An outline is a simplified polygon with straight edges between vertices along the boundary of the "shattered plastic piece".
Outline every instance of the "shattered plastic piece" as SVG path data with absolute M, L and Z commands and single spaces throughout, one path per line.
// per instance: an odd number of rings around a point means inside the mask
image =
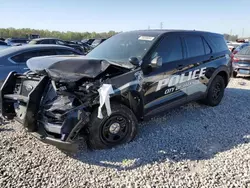
M 107 84 L 103 84 L 98 90 L 100 98 L 100 104 L 98 110 L 98 118 L 101 119 L 103 118 L 102 112 L 101 111 L 104 104 L 105 104 L 108 116 L 110 116 L 111 112 L 110 101 L 110 94 L 113 94 L 114 92 L 112 86 L 113 85 Z

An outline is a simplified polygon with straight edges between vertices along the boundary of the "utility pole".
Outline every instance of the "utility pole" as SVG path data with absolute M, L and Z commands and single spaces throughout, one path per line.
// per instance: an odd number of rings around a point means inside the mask
M 244 27 L 242 30 L 242 37 L 244 37 Z
M 163 29 L 163 22 L 160 22 L 160 29 Z
M 150 26 L 148 26 L 148 30 L 150 30 Z

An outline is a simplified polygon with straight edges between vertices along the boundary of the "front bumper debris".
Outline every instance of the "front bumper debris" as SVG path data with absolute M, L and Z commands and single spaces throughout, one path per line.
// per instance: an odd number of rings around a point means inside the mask
M 69 128 L 66 136 L 62 139 L 61 135 L 63 131 L 67 130 L 67 126 L 66 129 L 61 124 L 62 130 L 56 134 L 47 130 L 45 125 L 47 122 L 43 119 L 45 115 L 44 110 L 41 110 L 46 94 L 49 90 L 51 82 L 49 78 L 45 76 L 29 75 L 20 75 L 15 72 L 11 72 L 6 79 L 1 88 L 2 114 L 5 119 L 14 119 L 23 125 L 25 129 L 29 132 L 35 137 L 44 142 L 55 146 L 63 150 L 74 152 L 78 150 L 78 145 L 75 139 L 78 133 L 89 120 L 89 113 L 84 111 L 84 105 L 72 108 L 66 114 L 65 122 L 63 121 L 64 124 L 68 124 L 74 120 L 74 125 Z

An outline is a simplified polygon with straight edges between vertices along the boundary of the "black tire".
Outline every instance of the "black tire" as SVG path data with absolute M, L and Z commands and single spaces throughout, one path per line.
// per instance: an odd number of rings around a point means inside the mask
M 233 78 L 236 78 L 237 76 L 237 72 L 233 71 L 233 75 L 232 73 Z
M 215 106 L 219 105 L 224 95 L 225 85 L 225 83 L 223 77 L 219 75 L 217 75 L 212 82 L 208 90 L 208 92 L 206 98 L 203 100 L 205 104 L 211 106 Z
M 111 148 L 117 145 L 130 142 L 135 136 L 137 132 L 137 126 L 138 124 L 137 119 L 134 114 L 129 108 L 124 105 L 117 103 L 111 103 L 111 108 L 112 112 L 110 116 L 107 116 L 107 111 L 105 105 L 102 109 L 103 119 L 98 119 L 98 108 L 93 111 L 91 115 L 90 122 L 87 128 L 87 141 L 89 148 L 94 149 L 102 149 Z M 118 128 L 113 128 L 118 125 Z M 119 130 L 117 134 L 114 133 Z

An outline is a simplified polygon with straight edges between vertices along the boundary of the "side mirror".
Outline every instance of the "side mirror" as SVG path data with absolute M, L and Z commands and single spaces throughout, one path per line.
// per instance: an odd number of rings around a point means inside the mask
M 137 57 L 130 57 L 129 60 L 129 62 L 135 66 L 140 66 L 140 63 Z
M 150 66 L 153 68 L 157 68 L 162 66 L 162 58 L 159 56 L 156 57 L 151 61 Z

